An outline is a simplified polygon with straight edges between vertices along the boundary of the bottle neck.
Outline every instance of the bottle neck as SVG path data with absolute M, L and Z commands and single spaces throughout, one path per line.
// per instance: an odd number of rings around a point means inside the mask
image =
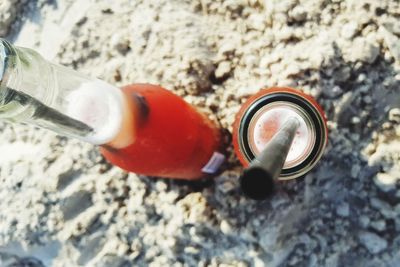
M 33 50 L 14 46 L 5 40 L 0 39 L 0 118 L 10 121 L 27 123 L 52 130 L 62 135 L 73 137 L 98 145 L 107 143 L 114 139 L 119 132 L 122 124 L 123 98 L 122 92 L 117 88 L 100 80 L 87 77 L 75 71 L 50 63 Z

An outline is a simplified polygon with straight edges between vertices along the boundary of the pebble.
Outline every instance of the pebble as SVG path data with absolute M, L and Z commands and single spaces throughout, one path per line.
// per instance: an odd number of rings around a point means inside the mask
M 289 14 L 295 21 L 300 22 L 304 21 L 307 17 L 307 10 L 303 7 L 301 6 L 297 6 L 293 8 Z
M 323 90 L 323 94 L 329 97 L 333 98 L 337 97 L 343 93 L 343 90 L 339 87 L 341 86 L 335 86 L 331 89 L 327 87 L 322 89 Z
M 365 228 L 369 227 L 370 222 L 370 218 L 369 217 L 365 215 L 361 215 L 359 218 L 359 220 L 361 227 Z
M 341 31 L 341 35 L 345 38 L 350 40 L 351 39 L 355 36 L 358 30 L 358 24 L 356 22 L 352 21 L 344 25 Z
M 102 259 L 97 262 L 95 266 L 98 267 L 126 267 L 131 266 L 131 261 L 123 257 L 115 255 L 111 255 L 107 254 Z
M 373 44 L 362 38 L 357 38 L 352 44 L 352 45 L 349 52 L 348 50 L 348 57 L 350 61 L 354 62 L 358 61 L 365 62 L 371 64 L 375 61 L 380 52 L 379 48 L 377 45 Z
M 232 230 L 232 228 L 226 220 L 222 220 L 220 224 L 220 228 L 223 233 L 225 234 L 229 234 Z
M 350 211 L 349 204 L 347 203 L 342 203 L 337 206 L 336 211 L 337 215 L 341 216 L 342 217 L 348 217 L 350 213 Z
M 218 66 L 215 71 L 215 77 L 218 78 L 222 78 L 230 73 L 231 69 L 231 63 L 228 61 L 223 61 L 219 63 Z
M 358 236 L 359 240 L 364 247 L 372 254 L 376 254 L 381 252 L 385 250 L 388 246 L 388 242 L 374 233 L 370 232 L 364 232 L 366 231 L 359 233 Z
M 369 96 L 365 96 L 364 98 L 363 96 L 363 101 L 367 104 L 371 104 L 372 102 L 372 98 Z
M 380 30 L 382 32 L 386 46 L 388 47 L 390 53 L 395 60 L 400 62 L 400 38 L 399 38 L 390 32 L 384 27 L 381 27 Z
M 236 50 L 236 49 L 235 45 L 231 42 L 227 42 L 227 43 L 222 44 L 218 51 L 218 53 L 221 57 L 223 55 L 227 56 L 226 55 L 234 53 Z
M 357 95 L 352 92 L 346 92 L 342 97 L 340 101 L 335 107 L 335 112 L 336 120 L 337 120 L 339 124 L 346 125 L 350 122 L 350 120 L 352 113 L 350 110 L 353 105 L 353 101 Z
M 249 23 L 249 28 L 252 29 L 260 31 L 263 31 L 265 28 L 265 18 L 263 15 L 257 14 L 251 14 L 248 19 Z
M 74 192 L 73 194 L 63 199 L 61 206 L 61 210 L 63 213 L 65 221 L 66 220 L 72 219 L 86 209 L 92 205 L 91 194 L 91 192 L 90 192 L 82 190 L 80 191 Z
M 362 121 L 361 120 L 359 117 L 355 116 L 353 118 L 352 116 L 351 123 L 354 124 L 358 124 Z M 355 178 L 357 177 L 357 173 L 355 176 L 353 173 L 353 167 L 352 169 L 352 177 Z
M 375 197 L 374 197 L 370 199 L 371 206 L 378 210 L 385 218 L 392 219 L 396 217 L 397 215 L 395 211 L 393 209 L 388 203 L 381 200 Z
M 354 178 L 358 178 L 361 170 L 361 166 L 357 164 L 354 164 L 351 169 L 351 176 Z M 352 121 L 354 123 L 355 123 L 353 119 Z
M 129 51 L 130 47 L 130 43 L 126 33 L 117 33 L 113 35 L 110 40 L 110 44 L 113 49 L 124 55 L 125 54 Z
M 392 190 L 396 190 L 396 182 L 398 178 L 395 177 L 395 176 L 385 173 L 378 173 L 374 179 L 374 182 L 377 187 L 384 192 L 388 192 Z
M 377 220 L 379 221 L 374 221 L 370 223 L 370 226 L 376 230 L 382 232 L 380 231 L 384 231 L 386 228 L 386 222 L 383 220 Z
M 338 69 L 334 71 L 333 76 L 334 79 L 339 82 L 344 82 L 348 80 L 351 76 L 351 71 L 350 67 L 346 66 L 343 67 Z
M 392 33 L 396 35 L 400 35 L 400 25 L 399 20 L 391 17 L 389 17 L 382 25 L 385 29 Z
M 0 9 L 0 36 L 3 36 L 2 37 L 7 35 L 11 29 L 13 23 L 16 19 L 17 18 L 17 14 L 20 10 L 20 9 L 23 5 L 16 0 L 5 0 L 1 2 Z
M 400 123 L 400 108 L 394 108 L 389 111 L 389 120 L 396 123 Z

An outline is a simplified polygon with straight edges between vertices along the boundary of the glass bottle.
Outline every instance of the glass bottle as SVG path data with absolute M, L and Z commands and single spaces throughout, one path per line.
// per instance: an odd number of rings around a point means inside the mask
M 133 84 L 120 89 L 101 80 L 87 77 L 73 70 L 49 62 L 33 50 L 14 46 L 4 39 L 0 39 L 0 119 L 31 124 L 51 130 L 63 135 L 79 139 L 100 146 L 101 153 L 112 163 L 128 171 L 145 175 L 184 179 L 198 179 L 217 172 L 225 157 L 221 153 L 221 136 L 220 131 L 213 122 L 175 94 L 159 86 L 146 84 Z

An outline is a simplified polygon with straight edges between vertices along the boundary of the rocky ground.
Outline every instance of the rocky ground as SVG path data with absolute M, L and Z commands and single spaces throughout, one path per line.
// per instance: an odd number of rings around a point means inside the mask
M 120 86 L 135 82 L 160 83 L 219 121 L 229 139 L 235 114 L 247 97 L 266 86 L 292 86 L 314 96 L 323 107 L 329 120 L 329 144 L 319 164 L 302 179 L 281 183 L 278 193 L 268 200 L 259 203 L 246 198 L 239 192 L 237 179 L 242 169 L 229 146 L 224 172 L 214 179 L 194 183 L 143 177 L 109 166 L 94 146 L 25 125 L 0 124 L 0 266 L 329 266 L 399 266 L 400 255 L 400 2 L 392 0 L 305 1 L 279 0 L 198 0 L 44 1 L 3 0 L 0 4 L 0 35 L 20 45 L 35 48 L 49 59 Z

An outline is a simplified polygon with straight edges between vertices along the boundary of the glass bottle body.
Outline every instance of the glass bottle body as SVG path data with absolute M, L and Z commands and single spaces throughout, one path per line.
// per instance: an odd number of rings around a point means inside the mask
M 10 121 L 27 123 L 52 130 L 60 134 L 76 138 L 100 146 L 101 153 L 112 163 L 126 170 L 145 175 L 185 179 L 197 179 L 216 172 L 224 160 L 224 156 L 219 151 L 221 144 L 220 131 L 211 121 L 175 94 L 158 86 L 145 84 L 134 84 L 120 89 L 100 80 L 87 77 L 75 71 L 50 63 L 33 50 L 17 47 L 0 38 L 0 118 Z

